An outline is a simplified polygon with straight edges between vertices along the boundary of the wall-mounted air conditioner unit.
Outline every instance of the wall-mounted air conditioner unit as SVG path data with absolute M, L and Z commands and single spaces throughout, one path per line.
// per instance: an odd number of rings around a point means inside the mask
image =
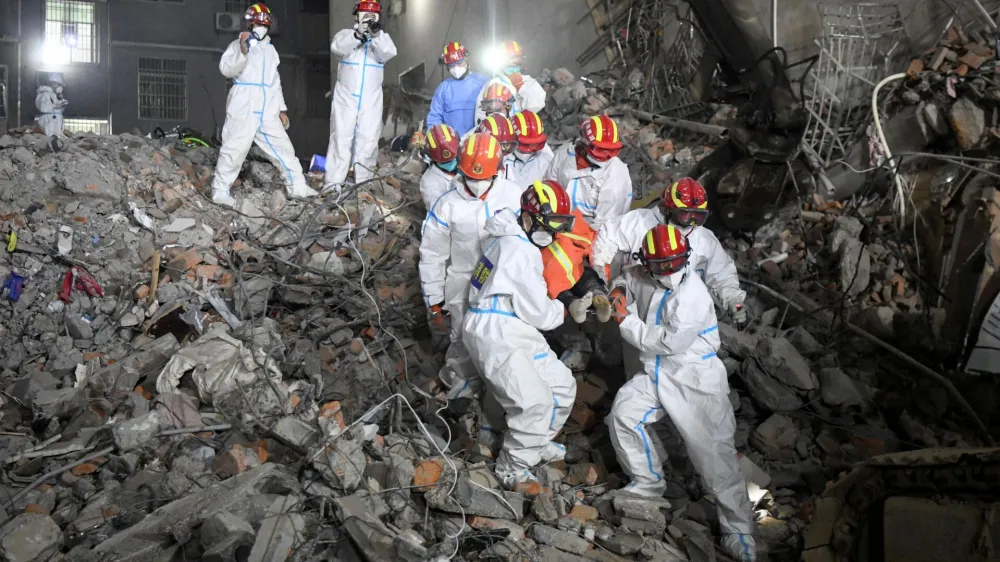
M 222 32 L 236 32 L 245 30 L 245 21 L 243 18 L 244 13 L 218 12 L 215 15 L 215 30 Z M 272 25 L 267 33 L 270 35 L 277 35 L 279 32 L 278 20 L 274 19 Z

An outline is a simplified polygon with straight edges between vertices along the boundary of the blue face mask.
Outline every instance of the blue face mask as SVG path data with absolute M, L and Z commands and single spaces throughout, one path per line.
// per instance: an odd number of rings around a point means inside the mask
M 457 158 L 442 164 L 440 163 L 436 163 L 438 167 L 447 172 L 452 173 L 457 169 L 457 165 L 458 161 Z
M 517 65 L 513 66 L 509 66 L 504 68 L 504 74 L 509 75 L 517 73 L 521 73 L 521 67 Z

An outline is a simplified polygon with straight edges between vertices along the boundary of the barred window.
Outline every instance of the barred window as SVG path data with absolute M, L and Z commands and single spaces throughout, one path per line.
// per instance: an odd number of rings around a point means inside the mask
M 188 112 L 188 98 L 186 68 L 186 60 L 181 60 L 140 57 L 138 63 L 138 104 L 139 118 L 149 120 L 186 121 Z
M 98 63 L 98 37 L 95 13 L 96 7 L 94 3 L 76 0 L 46 0 L 45 5 L 45 26 L 44 57 L 45 63 L 56 65 L 72 63 Z
M 233 13 L 240 13 L 245 12 L 249 7 L 252 1 L 248 0 L 226 0 L 225 5 L 225 11 Z
M 74 119 L 64 119 L 64 128 L 74 133 L 81 132 L 89 132 L 100 135 L 106 135 L 110 134 L 110 125 L 108 120 L 94 119 L 84 119 L 76 118 Z

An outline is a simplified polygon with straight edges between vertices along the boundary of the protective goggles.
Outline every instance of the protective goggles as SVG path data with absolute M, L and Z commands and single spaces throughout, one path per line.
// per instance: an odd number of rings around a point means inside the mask
M 568 232 L 572 230 L 575 219 L 575 215 L 567 215 L 553 214 L 545 215 L 531 214 L 533 224 L 554 233 Z
M 517 145 L 518 150 L 525 153 L 534 153 L 542 150 L 545 145 L 545 142 L 537 143 L 526 143 L 518 142 Z
M 609 160 L 619 154 L 622 148 L 602 148 L 597 146 L 589 145 L 586 148 L 587 153 L 596 160 L 602 162 Z
M 508 141 L 506 142 L 499 142 L 502 151 L 506 153 L 511 153 L 518 144 L 514 141 Z
M 678 225 L 691 226 L 703 226 L 707 220 L 709 213 L 709 209 L 671 209 L 669 213 L 671 222 Z
M 647 259 L 643 256 L 640 260 L 653 276 L 666 276 L 671 275 L 683 269 L 687 261 L 687 255 L 682 255 L 671 258 L 663 259 Z
M 495 113 L 507 113 L 511 105 L 509 102 L 497 99 L 488 99 L 481 102 L 481 109 L 488 114 Z

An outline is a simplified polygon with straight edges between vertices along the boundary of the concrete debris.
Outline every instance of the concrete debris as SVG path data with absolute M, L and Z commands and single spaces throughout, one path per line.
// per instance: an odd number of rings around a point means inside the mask
M 33 513 L 23 513 L 15 517 L 0 528 L 0 546 L 5 562 L 41 562 L 48 559 L 58 552 L 63 544 L 64 537 L 59 527 L 52 518 L 45 514 Z

